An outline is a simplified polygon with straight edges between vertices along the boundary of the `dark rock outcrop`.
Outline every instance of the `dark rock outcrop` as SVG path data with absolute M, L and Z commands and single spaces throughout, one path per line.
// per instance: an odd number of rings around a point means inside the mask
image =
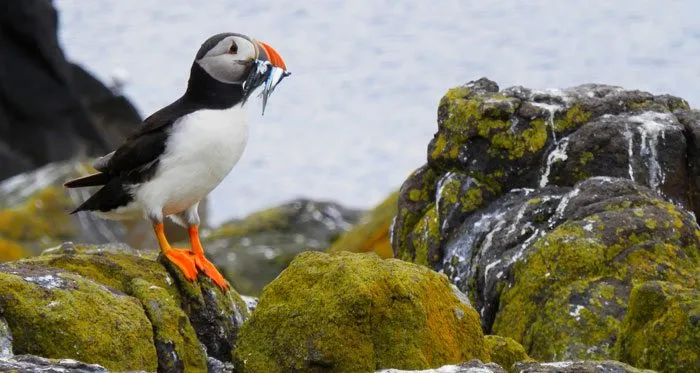
M 0 111 L 0 180 L 31 170 L 51 162 L 70 159 L 77 156 L 98 155 L 108 151 L 141 121 L 140 116 L 129 102 L 119 94 L 114 94 L 82 68 L 67 61 L 57 40 L 58 16 L 50 0 L 6 0 L 0 6 Z
M 646 314 L 630 294 L 637 283 L 656 280 L 693 289 L 700 277 L 700 230 L 694 217 L 700 210 L 697 164 L 700 115 L 679 98 L 601 85 L 589 84 L 558 91 L 535 91 L 518 86 L 500 91 L 496 83 L 483 79 L 448 91 L 438 108 L 438 131 L 428 147 L 428 162 L 407 179 L 400 191 L 398 213 L 392 233 L 392 243 L 397 257 L 444 271 L 459 288 L 467 293 L 480 314 L 484 331 L 508 337 L 522 343 L 532 358 L 548 360 L 585 359 L 619 359 L 645 367 L 663 366 L 671 371 L 683 371 L 688 365 L 667 365 L 665 361 L 687 362 L 694 359 L 690 348 L 694 307 L 688 301 L 668 300 L 675 308 L 667 315 L 654 311 L 655 318 L 681 322 L 669 325 L 684 342 L 676 349 L 659 350 L 649 346 L 652 324 L 627 321 L 628 315 Z M 618 341 L 627 341 L 622 351 Z M 638 352 L 649 351 L 643 358 Z

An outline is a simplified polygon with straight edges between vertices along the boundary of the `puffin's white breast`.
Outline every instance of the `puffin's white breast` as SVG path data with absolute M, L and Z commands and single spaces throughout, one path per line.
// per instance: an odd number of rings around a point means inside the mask
M 181 212 L 201 200 L 219 184 L 237 163 L 242 155 L 248 139 L 248 121 L 246 109 L 239 105 L 225 110 L 200 110 L 180 118 L 173 125 L 155 176 L 135 190 L 136 199 L 145 207 L 147 213 L 168 215 Z

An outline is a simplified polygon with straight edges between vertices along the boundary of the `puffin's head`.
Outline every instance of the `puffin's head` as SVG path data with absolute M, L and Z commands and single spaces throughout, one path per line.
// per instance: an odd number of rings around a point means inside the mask
M 232 84 L 241 84 L 246 81 L 255 66 L 256 60 L 269 62 L 272 66 L 286 70 L 286 65 L 278 53 L 267 44 L 253 39 L 245 35 L 233 33 L 222 33 L 213 36 L 206 40 L 199 49 L 195 61 L 199 66 L 213 78 L 223 83 Z
M 204 42 L 196 55 L 195 62 L 200 67 L 212 78 L 221 83 L 242 86 L 246 97 L 264 83 L 263 98 L 263 112 L 268 97 L 280 81 L 290 73 L 286 71 L 286 66 L 282 58 L 272 47 L 265 43 L 244 35 L 236 33 L 221 33 L 211 37 Z

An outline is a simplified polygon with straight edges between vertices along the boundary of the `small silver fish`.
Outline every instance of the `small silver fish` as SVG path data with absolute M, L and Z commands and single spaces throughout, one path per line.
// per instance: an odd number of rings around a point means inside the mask
M 244 90 L 253 90 L 262 85 L 263 89 L 259 95 L 262 99 L 262 115 L 264 115 L 265 109 L 269 98 L 279 83 L 287 76 L 291 75 L 291 73 L 281 68 L 271 65 L 268 61 L 254 60 L 253 62 L 255 66 L 248 78 L 243 84 Z

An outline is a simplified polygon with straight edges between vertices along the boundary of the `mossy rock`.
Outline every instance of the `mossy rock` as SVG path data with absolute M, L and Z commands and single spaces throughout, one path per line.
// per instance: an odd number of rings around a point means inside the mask
M 112 370 L 129 370 L 120 365 L 124 359 L 127 368 L 166 371 L 205 371 L 208 356 L 225 362 L 230 361 L 239 327 L 248 316 L 246 304 L 234 289 L 223 294 L 210 280 L 200 277 L 197 282 L 191 283 L 183 278 L 181 273 L 151 251 L 137 251 L 125 245 L 77 245 L 66 243 L 39 256 L 0 265 L 0 274 L 5 273 L 7 277 L 0 277 L 0 290 L 4 286 L 23 286 L 31 290 L 37 280 L 43 292 L 37 296 L 51 306 L 41 306 L 42 317 L 36 317 L 13 306 L 7 307 L 3 302 L 15 301 L 0 296 L 0 316 L 5 318 L 15 338 L 14 352 L 18 354 L 26 353 L 51 358 L 70 358 L 85 362 L 100 364 Z M 122 304 L 133 305 L 131 319 L 145 321 L 145 331 L 138 335 L 130 332 L 130 325 L 120 319 Z M 110 346 L 121 343 L 149 352 L 148 361 L 135 359 Z M 81 322 L 100 324 L 94 328 L 94 333 L 100 333 L 100 343 L 93 343 L 93 328 L 86 331 L 80 328 Z M 75 301 L 64 301 L 52 293 L 65 297 L 83 296 L 94 301 L 84 305 Z M 128 332 L 131 339 L 123 339 L 122 334 Z M 56 288 L 51 280 L 59 284 L 67 284 Z M 104 328 L 117 327 L 116 332 Z M 67 330 L 62 333 L 59 327 Z
M 427 147 L 427 162 L 405 181 L 401 188 L 396 222 L 391 240 L 395 257 L 427 265 L 434 269 L 442 269 L 446 241 L 472 215 L 509 191 L 521 189 L 531 190 L 549 186 L 570 187 L 583 180 L 598 176 L 626 178 L 659 192 L 669 199 L 700 213 L 700 206 L 695 163 L 687 160 L 697 158 L 700 131 L 696 130 L 700 116 L 687 114 L 691 112 L 685 100 L 667 95 L 659 95 L 602 84 L 587 84 L 556 90 L 534 90 L 519 86 L 502 89 L 493 81 L 483 78 L 449 89 L 441 99 L 437 111 L 437 130 Z
M 510 337 L 523 343 L 534 358 L 542 360 L 587 358 L 592 359 L 604 359 L 615 358 L 615 344 L 627 306 L 631 285 L 642 281 L 659 280 L 697 286 L 700 261 L 700 242 L 692 217 L 669 203 L 658 201 L 647 201 L 644 205 L 637 207 L 621 207 L 617 209 L 610 205 L 605 212 L 593 215 L 584 220 L 570 221 L 559 226 L 534 243 L 532 253 L 525 261 L 517 262 L 514 267 L 514 284 L 503 292 L 492 333 Z
M 445 277 L 426 268 L 394 259 L 383 260 L 374 254 L 308 252 L 299 255 L 281 275 L 264 289 L 257 307 L 249 319 L 242 327 L 234 359 L 245 372 L 319 371 L 362 372 L 386 368 L 423 369 L 467 361 L 473 358 L 489 360 L 477 314 L 469 305 L 465 297 L 450 285 Z
M 388 196 L 385 200 L 361 218 L 360 223 L 356 225 L 334 242 L 326 251 L 331 252 L 346 251 L 353 252 L 374 252 L 382 258 L 389 258 L 393 257 L 393 252 L 390 241 L 390 227 L 397 213 L 398 191 Z
M 95 282 L 72 273 L 49 268 L 2 266 L 0 270 L 0 307 L 13 335 L 13 352 L 19 354 L 32 354 L 50 358 L 70 358 L 90 363 L 98 363 L 110 369 L 120 371 L 143 369 L 149 371 L 155 371 L 158 365 L 152 327 L 138 299 L 106 288 Z
M 617 342 L 618 358 L 636 366 L 667 372 L 700 372 L 700 292 L 697 287 L 689 288 L 677 284 L 658 281 L 651 281 L 640 284 L 633 289 L 630 297 L 629 308 L 621 327 L 620 337 Z
M 485 338 L 486 345 L 492 362 L 496 363 L 510 372 L 515 372 L 513 369 L 516 362 L 534 361 L 527 353 L 522 345 L 510 338 L 496 335 L 486 335 Z
M 304 251 L 313 250 L 319 251 L 325 250 L 341 235 L 346 232 L 360 219 L 361 211 L 346 208 L 336 203 L 299 199 L 253 213 L 244 218 L 227 222 L 218 228 L 204 233 L 202 238 L 207 254 L 211 261 L 217 265 L 223 275 L 242 293 L 249 295 L 256 295 L 288 265 L 296 255 Z

